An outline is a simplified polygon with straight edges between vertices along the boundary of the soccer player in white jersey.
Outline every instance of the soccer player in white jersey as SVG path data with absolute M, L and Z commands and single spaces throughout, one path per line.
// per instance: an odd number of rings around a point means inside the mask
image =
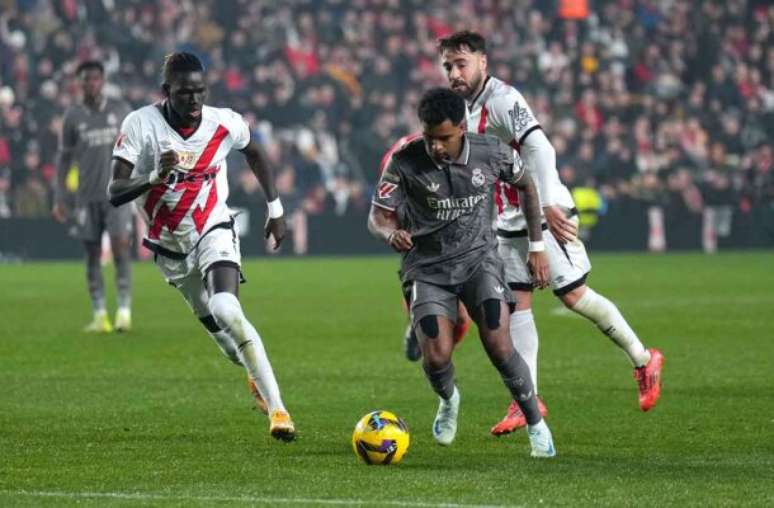
M 646 349 L 614 303 L 586 286 L 586 280 L 591 267 L 584 245 L 576 236 L 578 218 L 571 194 L 558 178 L 555 151 L 523 96 L 513 87 L 487 73 L 486 41 L 481 35 L 468 31 L 461 31 L 439 40 L 439 52 L 450 87 L 466 99 L 468 106 L 467 130 L 496 136 L 519 152 L 537 185 L 547 232 L 544 236 L 553 291 L 566 307 L 591 321 L 624 351 L 634 367 L 634 376 L 638 384 L 640 409 L 645 412 L 654 407 L 660 395 L 661 368 L 665 357 L 656 349 Z M 505 261 L 507 278 L 517 303 L 510 325 L 515 348 L 523 355 L 529 366 L 537 392 L 537 368 L 538 336 L 531 308 L 533 283 L 525 261 L 528 248 L 524 217 L 515 190 L 502 181 L 498 186 L 496 199 L 498 206 L 497 228 L 500 254 Z M 507 434 L 525 425 L 525 418 L 516 404 L 512 402 L 504 419 L 493 427 L 491 432 L 496 435 Z M 546 413 L 545 407 L 541 402 L 541 410 Z
M 204 104 L 207 94 L 203 65 L 195 55 L 188 53 L 174 53 L 165 57 L 162 88 L 165 100 L 133 111 L 125 120 L 114 148 L 112 166 L 113 178 L 108 188 L 110 202 L 116 206 L 136 199 L 141 213 L 148 226 L 148 234 L 142 243 L 154 252 L 155 263 L 170 284 L 179 290 L 193 311 L 229 359 L 245 368 L 270 417 L 270 432 L 276 439 L 291 440 L 295 437 L 294 424 L 281 399 L 279 388 L 259 334 L 245 316 L 238 298 L 241 256 L 237 231 L 226 203 L 228 192 L 226 157 L 232 149 L 241 151 L 261 184 L 268 200 L 268 218 L 264 233 L 279 245 L 287 232 L 282 208 L 275 186 L 272 173 L 241 115 L 229 109 L 213 108 Z

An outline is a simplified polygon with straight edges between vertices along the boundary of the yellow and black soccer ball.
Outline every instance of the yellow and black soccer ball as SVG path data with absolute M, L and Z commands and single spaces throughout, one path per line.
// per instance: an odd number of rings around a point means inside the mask
M 357 456 L 367 464 L 391 465 L 399 463 L 409 447 L 410 441 L 409 429 L 404 421 L 392 412 L 382 410 L 378 410 L 369 413 L 362 417 L 357 423 L 352 436 L 352 445 Z

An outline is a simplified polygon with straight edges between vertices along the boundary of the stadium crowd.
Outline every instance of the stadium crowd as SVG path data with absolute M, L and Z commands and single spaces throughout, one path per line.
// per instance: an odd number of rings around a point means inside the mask
M 366 212 L 381 156 L 395 139 L 416 129 L 414 107 L 422 90 L 446 83 L 437 56 L 436 39 L 462 27 L 479 31 L 489 39 L 489 72 L 521 89 L 555 146 L 560 174 L 569 187 L 594 187 L 605 200 L 634 199 L 657 203 L 676 202 L 690 212 L 711 206 L 748 212 L 758 206 L 774 206 L 774 4 L 749 0 L 601 0 L 586 2 L 527 0 L 465 0 L 451 4 L 438 0 L 295 0 L 281 3 L 265 0 L 80 0 L 0 0 L 0 217 L 44 217 L 51 212 L 58 135 L 65 107 L 77 98 L 74 72 L 79 62 L 93 57 L 106 63 L 109 94 L 124 97 L 134 108 L 159 99 L 160 65 L 165 54 L 179 49 L 197 52 L 207 64 L 211 104 L 230 107 L 245 114 L 278 171 L 278 187 L 288 210 L 310 214 L 333 211 L 339 214 Z M 234 204 L 256 201 L 257 183 L 244 166 L 232 166 Z

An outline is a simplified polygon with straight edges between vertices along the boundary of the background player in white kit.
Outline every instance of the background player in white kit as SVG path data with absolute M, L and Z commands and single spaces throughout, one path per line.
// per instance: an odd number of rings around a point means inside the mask
M 646 412 L 655 405 L 660 395 L 660 376 L 664 357 L 657 349 L 646 349 L 613 302 L 586 286 L 586 279 L 591 267 L 584 245 L 576 236 L 577 215 L 571 195 L 558 176 L 555 151 L 523 97 L 515 88 L 487 74 L 486 40 L 480 35 L 469 31 L 461 31 L 439 40 L 439 49 L 444 69 L 451 88 L 464 97 L 468 105 L 467 129 L 471 131 L 494 135 L 519 152 L 537 185 L 543 212 L 550 234 L 544 234 L 549 263 L 552 290 L 565 306 L 596 324 L 600 330 L 622 348 L 635 368 L 634 375 L 638 383 L 640 408 Z M 538 336 L 531 309 L 532 289 L 531 278 L 525 263 L 528 244 L 523 213 L 519 207 L 517 193 L 505 183 L 500 183 L 497 190 L 499 251 L 505 262 L 507 280 L 517 302 L 510 326 L 515 348 L 522 354 L 529 366 L 537 392 L 537 366 Z M 491 429 L 497 435 L 509 433 L 527 424 L 517 404 L 512 403 L 505 418 Z M 545 415 L 545 407 L 541 402 L 541 409 Z
M 291 440 L 295 437 L 294 425 L 281 399 L 279 388 L 259 334 L 245 316 L 238 299 L 241 256 L 237 233 L 226 203 L 228 192 L 226 157 L 233 148 L 244 153 L 251 169 L 259 180 L 268 200 L 269 216 L 265 229 L 266 237 L 273 236 L 277 246 L 283 240 L 286 228 L 272 173 L 256 143 L 250 139 L 250 131 L 242 116 L 229 109 L 214 108 L 204 105 L 207 94 L 203 65 L 195 55 L 188 53 L 174 53 L 165 57 L 162 88 L 165 98 L 161 103 L 149 105 L 132 112 L 124 122 L 113 152 L 113 178 L 108 189 L 111 203 L 116 206 L 135 199 L 148 226 L 148 233 L 143 244 L 155 253 L 155 262 L 169 283 L 177 288 L 228 358 L 244 367 L 268 409 L 271 435 L 278 439 Z

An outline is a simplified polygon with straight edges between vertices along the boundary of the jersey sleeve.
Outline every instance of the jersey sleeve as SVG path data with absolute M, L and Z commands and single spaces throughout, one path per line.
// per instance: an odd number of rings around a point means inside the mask
M 113 149 L 113 157 L 122 159 L 134 165 L 136 165 L 142 151 L 142 136 L 140 115 L 136 112 L 132 112 L 126 117 L 122 123 L 121 128 Z
M 491 99 L 488 104 L 490 111 L 490 121 L 499 131 L 508 133 L 509 137 L 519 145 L 521 145 L 526 137 L 532 130 L 540 128 L 540 125 L 531 109 L 524 98 L 521 93 L 513 89 L 510 93 Z M 506 142 L 510 142 L 510 140 L 502 140 Z
M 250 129 L 247 123 L 244 119 L 242 115 L 228 108 L 225 112 L 226 127 L 233 140 L 233 147 L 238 150 L 242 150 L 249 144 L 251 136 Z
M 496 145 L 497 149 L 495 164 L 499 169 L 499 179 L 507 183 L 512 184 L 518 183 L 526 172 L 526 169 L 522 159 L 517 152 L 510 147 L 500 142 Z
M 382 173 L 379 181 L 377 185 L 373 199 L 373 204 L 381 208 L 391 211 L 397 210 L 404 200 L 404 193 L 402 181 L 400 176 L 399 165 L 393 156 Z

